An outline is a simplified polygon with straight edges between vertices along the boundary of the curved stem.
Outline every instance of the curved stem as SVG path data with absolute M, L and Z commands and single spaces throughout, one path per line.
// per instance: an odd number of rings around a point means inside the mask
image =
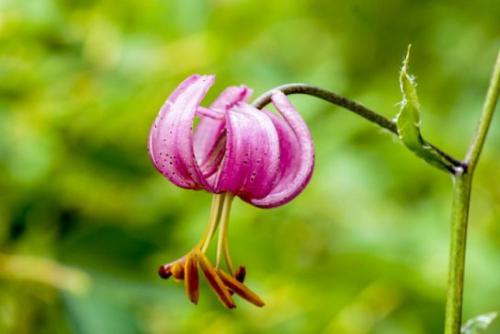
M 448 286 L 445 321 L 445 334 L 459 334 L 462 322 L 462 312 L 464 281 L 466 242 L 469 209 L 470 205 L 470 197 L 473 175 L 479 159 L 492 119 L 500 93 L 500 53 L 499 51 L 491 79 L 480 120 L 465 160 L 466 168 L 463 173 L 455 175 L 454 184 L 454 191 L 451 236 Z
M 341 107 L 354 113 L 390 132 L 398 136 L 398 131 L 396 123 L 359 103 L 330 91 L 314 86 L 302 83 L 292 83 L 279 86 L 263 94 L 254 101 L 253 104 L 256 108 L 261 109 L 271 102 L 271 98 L 273 93 L 278 90 L 282 92 L 286 95 L 299 94 L 310 95 L 321 99 Z M 463 170 L 464 168 L 464 164 L 436 147 L 432 144 L 425 141 L 423 142 L 432 147 L 447 161 L 454 167 L 449 170 L 452 174 L 454 174 Z
M 301 94 L 314 96 L 351 111 L 387 130 L 397 135 L 398 132 L 396 124 L 392 121 L 362 105 L 362 104 L 355 102 L 333 92 L 314 86 L 302 83 L 292 83 L 279 86 L 265 93 L 255 100 L 253 104 L 256 108 L 261 109 L 271 102 L 271 97 L 274 91 L 278 90 L 282 92 L 286 95 Z

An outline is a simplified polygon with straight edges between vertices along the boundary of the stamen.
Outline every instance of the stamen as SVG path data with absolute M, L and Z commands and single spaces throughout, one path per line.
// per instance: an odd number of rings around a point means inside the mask
M 184 279 L 184 261 L 178 261 L 173 264 L 171 270 L 172 274 L 176 279 L 180 280 Z
M 230 238 L 226 237 L 224 241 L 224 247 L 223 252 L 224 250 L 224 256 L 226 263 L 228 271 L 232 276 L 233 274 L 233 263 L 229 252 L 228 239 Z
M 246 268 L 243 266 L 239 266 L 238 270 L 236 271 L 234 275 L 235 279 L 241 283 L 243 283 L 245 279 L 246 273 Z
M 207 280 L 210 284 L 212 286 L 213 290 L 217 295 L 220 301 L 228 308 L 235 308 L 236 306 L 231 296 L 228 288 L 224 284 L 219 276 L 212 266 L 210 262 L 206 256 L 202 253 L 200 253 L 200 266 Z
M 164 279 L 168 279 L 172 274 L 171 270 L 171 266 L 170 264 L 166 264 L 159 267 L 158 272 L 159 276 Z
M 223 194 L 216 194 L 213 196 L 208 224 L 203 236 L 198 246 L 201 250 L 204 254 L 208 248 L 209 244 L 212 239 L 215 232 L 218 226 L 223 205 L 226 194 L 222 193 Z
M 257 306 L 261 307 L 265 305 L 265 304 L 259 296 L 237 280 L 233 277 L 229 275 L 221 270 L 217 270 L 218 275 L 226 286 L 237 294 L 251 303 Z
M 198 265 L 198 251 L 196 250 L 191 252 L 187 255 L 184 268 L 185 284 L 185 290 L 188 297 L 192 303 L 197 304 L 199 299 L 199 288 Z
M 232 276 L 233 269 L 232 262 L 229 255 L 228 249 L 227 234 L 228 232 L 229 218 L 232 202 L 234 195 L 228 193 L 224 199 L 220 224 L 219 237 L 217 246 L 216 263 L 216 269 L 220 268 L 222 254 L 224 253 L 228 269 Z

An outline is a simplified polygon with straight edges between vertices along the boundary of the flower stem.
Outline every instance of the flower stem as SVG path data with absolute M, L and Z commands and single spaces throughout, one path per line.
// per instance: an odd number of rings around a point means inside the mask
M 445 334 L 459 334 L 462 322 L 462 307 L 463 301 L 464 279 L 465 259 L 468 216 L 470 204 L 470 197 L 473 175 L 479 159 L 492 119 L 500 93 L 500 53 L 499 51 L 486 97 L 479 123 L 465 159 L 465 169 L 463 173 L 459 173 L 454 176 L 454 191 L 452 213 L 451 242 L 450 251 L 448 288 L 445 321 Z
M 464 173 L 454 177 L 454 185 L 452 211 L 451 239 L 448 278 L 448 285 L 445 320 L 445 334 L 456 334 L 460 333 L 462 312 L 464 281 L 465 259 L 468 219 L 472 178 L 472 174 Z
M 359 103 L 333 92 L 317 87 L 302 83 L 292 83 L 279 86 L 266 92 L 256 99 L 253 103 L 256 108 L 261 109 L 271 102 L 271 98 L 273 93 L 278 90 L 287 95 L 297 94 L 301 94 L 314 96 L 350 111 L 377 125 L 382 128 L 398 136 L 398 129 L 395 122 L 368 108 Z M 422 144 L 431 146 L 440 155 L 452 166 L 449 170 L 452 174 L 458 173 L 464 169 L 464 164 L 460 161 L 452 157 L 438 148 L 422 139 Z
M 283 92 L 286 95 L 301 94 L 314 96 L 351 111 L 366 119 L 391 132 L 394 134 L 398 134 L 396 123 L 373 111 L 359 103 L 340 95 L 322 88 L 302 83 L 292 83 L 279 86 L 265 93 L 255 100 L 253 104 L 257 109 L 261 109 L 271 102 L 271 97 L 274 91 L 278 90 Z

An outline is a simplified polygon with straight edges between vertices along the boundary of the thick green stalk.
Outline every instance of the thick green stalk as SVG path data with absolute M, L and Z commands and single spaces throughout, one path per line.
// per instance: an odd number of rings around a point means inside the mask
M 464 280 L 465 258 L 469 208 L 472 178 L 472 174 L 466 173 L 454 176 L 454 186 L 452 212 L 452 219 L 448 283 L 445 325 L 445 334 L 459 334 L 461 329 Z
M 471 188 L 473 176 L 476 167 L 489 129 L 500 93 L 500 52 L 499 52 L 493 72 L 484 105 L 477 129 L 470 146 L 465 161 L 465 170 L 461 173 L 454 174 L 454 190 L 452 214 L 451 239 L 449 269 L 448 287 L 445 320 L 445 334 L 459 334 L 461 329 L 462 321 L 462 313 L 464 281 L 465 258 L 467 230 Z
M 480 156 L 492 119 L 500 93 L 500 51 L 499 51 L 488 89 L 480 120 L 471 144 L 468 151 L 465 161 L 468 166 L 469 172 L 472 173 L 476 166 Z

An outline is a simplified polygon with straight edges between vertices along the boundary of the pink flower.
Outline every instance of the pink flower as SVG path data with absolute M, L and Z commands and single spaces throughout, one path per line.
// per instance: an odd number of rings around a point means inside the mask
M 272 102 L 279 115 L 266 110 L 260 110 L 247 103 L 251 90 L 244 86 L 226 88 L 208 108 L 199 105 L 214 82 L 215 76 L 192 75 L 180 84 L 163 105 L 151 129 L 148 146 L 151 159 L 156 169 L 175 185 L 189 189 L 204 189 L 215 194 L 207 230 L 199 244 L 185 256 L 173 262 L 160 267 L 160 274 L 163 278 L 174 277 L 185 281 L 187 296 L 196 304 L 198 300 L 198 266 L 202 269 L 208 281 L 224 305 L 230 308 L 235 306 L 231 294 L 236 293 L 258 306 L 264 305 L 259 297 L 243 285 L 244 266 L 233 274 L 233 265 L 228 251 L 227 232 L 229 213 L 233 197 L 237 196 L 256 207 L 269 208 L 279 206 L 291 201 L 306 187 L 312 175 L 314 164 L 314 149 L 310 133 L 302 118 L 282 92 L 276 91 L 272 96 Z M 214 269 L 204 254 L 219 224 L 221 226 L 217 250 L 217 261 Z M 223 254 L 229 274 L 219 269 Z M 193 131 L 196 116 L 200 121 Z
M 162 107 L 150 133 L 149 144 L 149 153 L 156 168 L 173 183 L 183 188 L 203 189 L 216 194 L 228 192 L 258 207 L 275 207 L 286 203 L 294 198 L 305 188 L 311 177 L 314 164 L 314 151 L 311 136 L 307 127 L 303 120 L 284 94 L 278 91 L 272 95 L 272 101 L 282 118 L 266 110 L 261 111 L 246 102 L 251 93 L 250 89 L 244 86 L 226 88 L 208 108 L 199 105 L 214 82 L 214 76 L 192 75 L 179 85 Z M 194 116 L 199 116 L 200 122 L 193 132 Z

